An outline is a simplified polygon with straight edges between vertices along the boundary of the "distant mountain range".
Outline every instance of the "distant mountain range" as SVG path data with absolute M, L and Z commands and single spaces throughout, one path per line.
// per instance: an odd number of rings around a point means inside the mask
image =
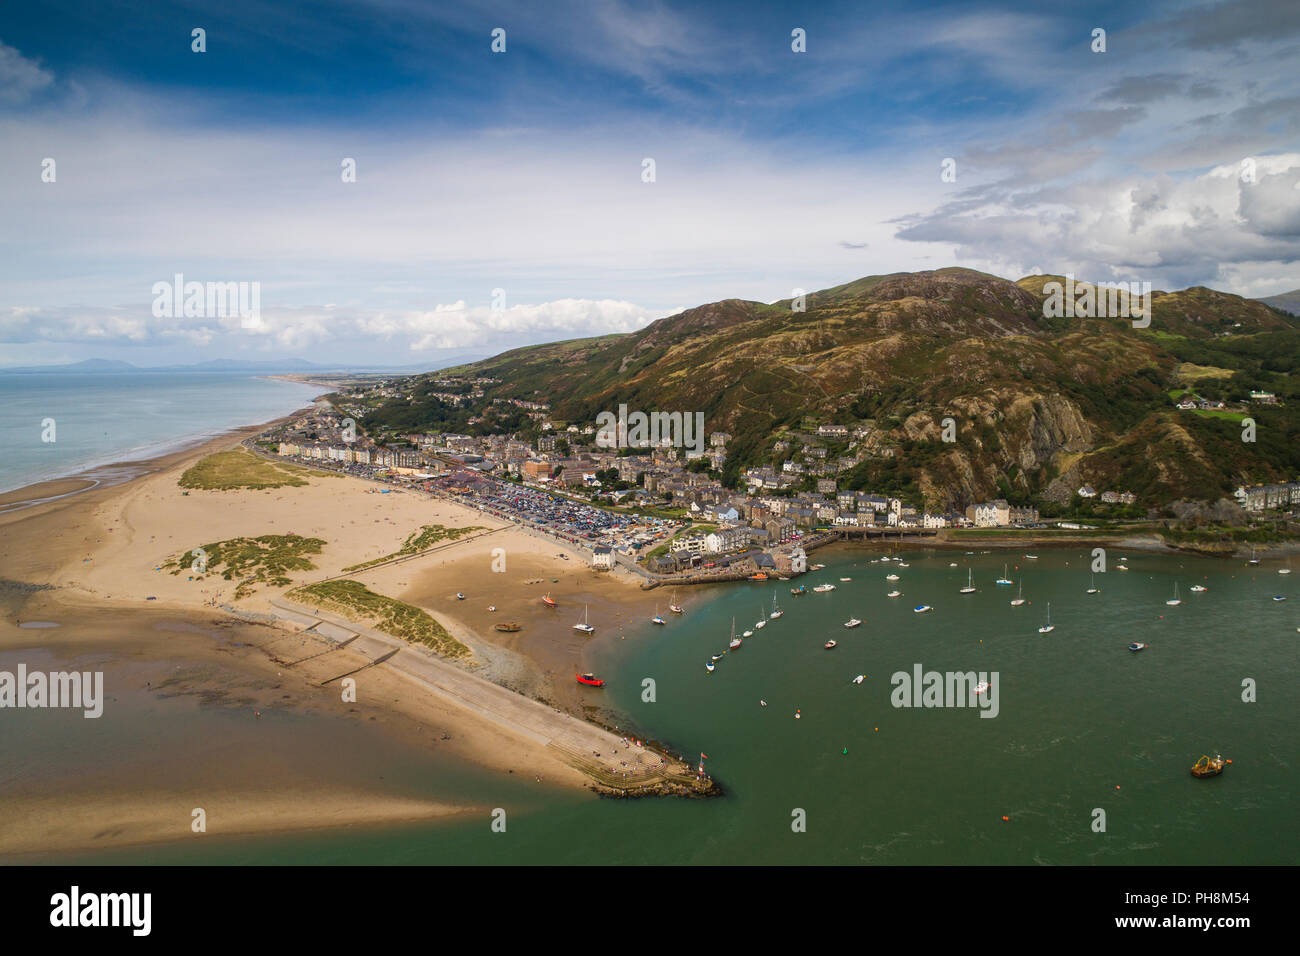
M 0 374 L 15 373 L 101 373 L 124 372 L 253 372 L 268 373 L 347 372 L 351 373 L 372 372 L 412 373 L 437 370 L 448 365 L 479 357 L 483 354 L 462 352 L 452 357 L 433 362 L 400 366 L 357 366 L 323 365 L 296 358 L 267 361 L 220 359 L 197 363 L 142 367 L 121 360 L 91 359 L 69 364 L 42 366 L 0 367 Z
M 1262 298 L 1257 300 L 1275 308 L 1280 309 L 1292 315 L 1300 316 L 1300 289 L 1289 292 Z
M 1062 506 L 1080 486 L 1135 493 L 1144 507 L 1223 499 L 1240 483 L 1295 479 L 1300 463 L 1300 320 L 1263 303 L 1202 287 L 1153 292 L 1150 328 L 1136 328 L 1126 319 L 1046 317 L 1044 305 L 1058 276 L 1029 276 L 1016 282 L 967 269 L 953 269 L 871 276 L 806 296 L 806 311 L 794 311 L 790 300 L 769 304 L 732 298 L 683 311 L 632 333 L 525 347 L 449 371 L 502 379 L 485 396 L 549 402 L 558 420 L 585 424 L 625 403 L 630 410 L 704 412 L 707 430 L 729 433 L 723 482 L 737 488 L 743 468 L 766 463 L 778 468 L 800 444 L 814 421 L 866 429 L 857 448 L 827 443 L 830 459 L 866 452 L 864 460 L 837 476 L 839 486 L 894 493 L 919 505 L 944 508 L 994 497 Z M 1284 404 L 1249 408 L 1257 424 L 1256 442 L 1242 442 L 1241 415 L 1227 410 L 1178 411 L 1173 405 L 1184 389 L 1210 400 L 1246 398 L 1252 389 L 1276 393 Z M 422 401 L 434 421 L 437 399 L 417 389 L 417 398 L 397 400 L 374 415 L 376 425 L 398 412 L 406 426 L 419 421 Z M 946 417 L 956 426 L 956 442 L 942 440 Z

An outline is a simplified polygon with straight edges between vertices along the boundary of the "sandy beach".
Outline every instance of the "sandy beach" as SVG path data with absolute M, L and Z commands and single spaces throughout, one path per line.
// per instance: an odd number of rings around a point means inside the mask
M 251 427 L 159 459 L 111 469 L 114 481 L 60 480 L 5 495 L 4 504 L 25 506 L 0 514 L 0 668 L 50 654 L 60 669 L 103 669 L 107 688 L 143 712 L 178 697 L 224 713 L 235 710 L 253 738 L 237 760 L 226 750 L 210 763 L 196 761 L 190 748 L 168 751 L 166 743 L 123 748 L 111 765 L 85 768 L 53 789 L 41 774 L 0 786 L 7 813 L 0 831 L 0 855 L 189 838 L 189 818 L 177 819 L 180 804 L 218 808 L 208 832 L 240 833 L 426 819 L 474 810 L 436 794 L 397 792 L 383 785 L 362 788 L 337 772 L 339 758 L 360 760 L 379 743 L 410 752 L 428 751 L 547 787 L 583 788 L 592 782 L 555 751 L 428 693 L 384 666 L 367 668 L 358 703 L 343 702 L 337 684 L 321 684 L 370 663 L 364 653 L 287 622 L 260 623 L 286 588 L 265 586 L 236 601 L 235 584 L 215 575 L 172 574 L 162 565 L 188 549 L 232 537 L 295 533 L 324 540 L 313 570 L 293 574 L 293 585 L 339 575 L 344 568 L 397 552 L 411 533 L 425 525 L 480 529 L 470 538 L 401 562 L 347 575 L 372 589 L 426 609 L 474 652 L 468 669 L 568 713 L 600 715 L 600 693 L 574 683 L 590 639 L 572 629 L 584 604 L 605 639 L 666 597 L 640 591 L 633 580 L 593 571 L 573 552 L 467 508 L 412 491 L 381 494 L 376 483 L 333 475 L 309 476 L 305 485 L 254 491 L 183 491 L 176 482 L 183 469 L 209 453 L 232 448 L 261 429 Z M 255 742 L 275 714 L 336 722 L 365 732 L 338 747 L 297 747 L 294 766 L 265 763 Z M 493 631 L 499 620 L 523 624 L 516 634 Z M 561 605 L 549 610 L 539 599 L 547 592 Z

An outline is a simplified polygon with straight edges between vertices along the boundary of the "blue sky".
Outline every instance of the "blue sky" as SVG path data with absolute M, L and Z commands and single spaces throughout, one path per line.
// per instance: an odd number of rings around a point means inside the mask
M 528 342 L 635 329 L 674 310 L 729 296 L 771 300 L 877 273 L 965 265 L 1013 278 L 1037 270 L 1265 295 L 1300 287 L 1300 5 L 1290 2 L 1106 4 L 932 4 L 572 3 L 375 3 L 71 4 L 0 12 L 0 337 L 0 366 L 110 357 L 146 364 L 237 357 L 410 365 L 465 348 L 487 354 Z M 234 317 L 154 317 L 152 285 L 179 273 L 188 280 L 259 282 L 262 316 L 251 329 Z M 192 28 L 206 29 L 207 52 L 191 52 Z M 491 30 L 506 29 L 506 53 L 491 53 Z M 356 159 L 357 182 L 340 181 L 342 159 Z M 807 31 L 807 53 L 791 51 L 792 29 Z M 1090 50 L 1094 28 L 1106 30 L 1106 52 Z M 56 160 L 56 182 L 40 180 L 45 158 Z M 956 161 L 956 181 L 940 178 L 944 158 Z M 641 181 L 645 158 L 655 160 L 655 182 Z

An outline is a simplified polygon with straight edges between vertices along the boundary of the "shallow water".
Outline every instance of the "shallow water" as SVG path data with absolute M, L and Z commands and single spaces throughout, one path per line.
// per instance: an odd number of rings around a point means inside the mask
M 820 553 L 828 568 L 804 577 L 810 594 L 792 598 L 786 583 L 740 584 L 691 593 L 687 616 L 598 643 L 595 663 L 610 678 L 605 694 L 632 727 L 693 757 L 702 751 L 728 796 L 712 800 L 593 800 L 582 794 L 526 794 L 508 781 L 470 769 L 416 776 L 442 797 L 509 809 L 507 833 L 492 833 L 489 819 L 190 843 L 72 857 L 100 862 L 826 863 L 1293 864 L 1299 771 L 1294 756 L 1300 717 L 1292 692 L 1297 682 L 1295 605 L 1270 600 L 1293 587 L 1270 566 L 1249 569 L 1239 562 L 1129 552 L 1130 569 L 1096 576 L 1100 594 L 1090 596 L 1087 553 L 1042 549 L 1038 562 L 1001 554 L 907 551 L 908 570 L 870 563 L 868 552 Z M 999 714 L 989 719 L 970 708 L 895 708 L 891 675 L 925 669 L 998 673 Z M 787 612 L 706 673 L 708 656 L 725 648 L 733 614 L 740 632 L 771 608 L 773 593 Z M 1187 771 L 1203 752 L 1234 760 L 1222 777 L 1197 781 Z M 1030 604 L 1010 607 L 1016 588 L 995 586 L 1005 560 Z M 1243 703 L 1243 681 L 1256 682 L 1258 702 Z M 1055 632 L 1038 635 L 1050 599 Z M 1180 607 L 1165 606 L 1176 580 L 1185 599 Z M 970 561 L 978 592 L 962 596 Z M 810 592 L 821 580 L 838 584 L 829 595 Z M 791 830 L 797 810 L 806 816 L 806 832 Z M 1105 812 L 1105 832 L 1093 832 L 1098 809 Z M 1151 645 L 1139 654 L 1126 650 L 1133 639 Z M 911 613 L 919 602 L 935 607 L 928 615 Z M 865 623 L 852 631 L 842 626 L 853 615 Z M 1187 593 L 1199 581 L 1208 592 Z M 895 585 L 905 596 L 885 598 Z

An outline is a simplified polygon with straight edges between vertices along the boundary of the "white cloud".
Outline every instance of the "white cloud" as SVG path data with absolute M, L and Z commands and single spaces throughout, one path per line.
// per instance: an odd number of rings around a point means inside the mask
M 335 306 L 312 308 L 263 308 L 258 325 L 245 329 L 239 316 L 204 318 L 155 317 L 148 309 L 113 307 L 10 308 L 0 314 L 0 340 L 12 343 L 56 342 L 123 346 L 174 343 L 204 346 L 223 338 L 257 340 L 293 355 L 334 343 L 356 340 L 383 341 L 394 363 L 412 353 L 510 342 L 512 346 L 548 340 L 560 333 L 567 338 L 632 332 L 676 310 L 649 310 L 626 301 L 567 299 L 535 304 L 518 304 L 497 311 L 488 306 L 468 307 L 463 301 L 437 305 L 428 310 L 369 310 Z
M 50 72 L 39 65 L 36 61 L 26 58 L 16 49 L 0 41 L 0 104 L 11 106 L 26 104 L 34 94 L 50 86 L 54 78 Z

